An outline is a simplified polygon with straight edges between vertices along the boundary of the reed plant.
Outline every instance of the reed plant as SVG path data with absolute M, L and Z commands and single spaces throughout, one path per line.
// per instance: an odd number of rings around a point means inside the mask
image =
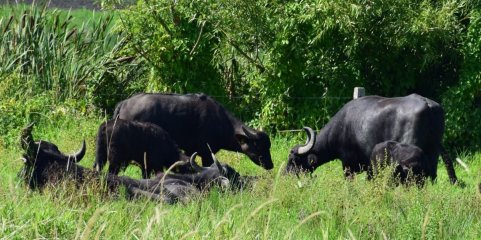
M 114 45 L 119 41 L 120 35 L 112 31 L 113 17 L 109 14 L 101 14 L 84 22 L 76 22 L 71 12 L 67 12 L 54 9 L 48 9 L 44 6 L 31 5 L 23 8 L 23 11 L 18 11 L 18 7 L 10 6 L 5 7 L 11 9 L 11 14 L 4 14 L 0 21 L 0 77 L 3 78 L 15 74 L 18 78 L 15 83 L 22 86 L 16 94 L 21 95 L 29 95 L 42 93 L 46 91 L 51 91 L 53 99 L 62 100 L 72 98 L 80 98 L 86 95 L 87 89 L 86 83 L 88 79 L 94 77 L 101 62 L 105 62 L 105 58 L 112 50 Z

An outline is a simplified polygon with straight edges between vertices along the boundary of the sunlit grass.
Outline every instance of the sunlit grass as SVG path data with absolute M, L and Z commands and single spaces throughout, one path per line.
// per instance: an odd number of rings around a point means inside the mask
M 47 189 L 42 193 L 28 190 L 16 176 L 23 163 L 19 159 L 20 150 L 14 146 L 1 150 L 0 187 L 0 231 L 3 239 L 20 238 L 25 239 L 44 238 L 91 239 L 96 237 L 114 239 L 153 239 L 162 237 L 168 239 L 194 238 L 223 239 L 369 239 L 373 238 L 404 239 L 475 239 L 481 236 L 481 222 L 480 197 L 477 186 L 480 180 L 481 154 L 465 154 L 461 157 L 469 166 L 470 172 L 456 166 L 457 174 L 466 184 L 466 188 L 450 185 L 444 167 L 440 164 L 438 170 L 439 176 L 436 184 L 429 183 L 423 188 L 398 186 L 393 188 L 385 177 L 369 182 L 362 173 L 351 182 L 344 179 L 339 160 L 321 166 L 312 177 L 306 176 L 299 178 L 281 175 L 290 147 L 300 140 L 283 138 L 273 138 L 272 154 L 276 168 L 270 171 L 266 171 L 255 165 L 244 155 L 223 151 L 218 154 L 219 159 L 232 165 L 243 175 L 257 175 L 262 177 L 250 189 L 239 192 L 222 192 L 216 189 L 189 203 L 172 205 L 140 199 L 129 201 L 122 196 L 109 196 L 103 195 L 88 187 L 79 190 L 67 184 Z M 68 121 L 34 128 L 35 139 L 45 139 L 56 143 L 62 151 L 69 153 L 78 150 L 82 139 L 87 139 L 87 154 L 81 164 L 90 168 L 94 159 L 94 142 L 96 130 L 102 119 L 80 118 L 73 122 Z M 137 167 L 131 167 L 123 174 L 138 178 L 141 174 Z

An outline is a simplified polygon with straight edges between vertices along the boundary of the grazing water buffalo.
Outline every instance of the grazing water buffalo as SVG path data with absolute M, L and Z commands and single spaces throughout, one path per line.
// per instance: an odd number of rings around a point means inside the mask
M 444 111 L 438 103 L 416 94 L 404 97 L 388 98 L 377 96 L 366 96 L 351 101 L 344 105 L 316 135 L 311 128 L 304 127 L 308 135 L 306 144 L 294 146 L 291 150 L 286 168 L 286 172 L 313 171 L 319 166 L 334 159 L 341 159 L 346 178 L 353 174 L 371 168 L 370 157 L 375 145 L 384 141 L 391 140 L 406 144 L 411 144 L 423 150 L 426 158 L 425 167 L 427 176 L 434 180 L 436 176 L 439 153 L 443 151 L 441 143 L 444 130 Z M 452 162 L 444 153 L 443 158 L 447 169 L 449 178 L 453 184 L 457 181 Z
M 187 155 L 191 155 L 197 151 L 202 158 L 202 162 L 204 166 L 212 165 L 213 161 L 209 150 L 206 146 L 209 144 L 214 154 L 221 149 L 245 153 L 255 164 L 260 165 L 266 169 L 272 169 L 273 165 L 270 153 L 270 139 L 266 133 L 252 129 L 236 118 L 226 109 L 220 104 L 208 96 L 203 94 L 189 94 L 185 95 L 169 94 L 153 94 L 143 93 L 138 94 L 118 103 L 114 112 L 114 118 L 118 117 L 121 119 L 153 123 L 161 127 L 169 133 L 172 138 Z
M 106 182 L 107 189 L 112 192 L 118 192 L 120 186 L 125 187 L 129 197 L 140 195 L 157 200 L 161 200 L 167 203 L 174 203 L 178 201 L 184 202 L 188 200 L 200 190 L 206 190 L 213 185 L 224 186 L 236 181 L 238 176 L 236 172 L 230 172 L 226 171 L 229 167 L 217 162 L 212 166 L 208 168 L 203 168 L 195 177 L 193 173 L 185 176 L 178 174 L 161 174 L 157 178 L 137 180 L 128 177 L 109 174 L 102 178 L 99 172 L 85 168 L 77 164 L 84 156 L 86 149 L 84 142 L 82 147 L 77 153 L 70 155 L 66 155 L 58 150 L 58 148 L 55 144 L 44 141 L 34 141 L 31 133 L 33 125 L 31 125 L 22 130 L 21 139 L 21 145 L 24 150 L 23 159 L 25 164 L 21 174 L 25 181 L 31 189 L 42 189 L 48 185 L 55 185 L 62 181 L 70 179 L 79 185 L 89 181 L 100 183 L 102 179 Z
M 370 158 L 372 171 L 369 175 L 377 176 L 379 170 L 386 166 L 390 165 L 394 167 L 393 171 L 393 175 L 398 178 L 401 182 L 405 183 L 409 176 L 413 177 L 418 182 L 422 184 L 423 179 L 427 176 L 431 176 L 434 174 L 430 172 L 430 170 L 428 162 L 423 150 L 416 146 L 409 144 L 404 144 L 393 141 L 386 141 L 375 145 Z
M 131 161 L 135 162 L 141 167 L 143 177 L 148 178 L 153 173 L 155 174 L 168 168 L 178 161 L 183 161 L 187 162 L 189 158 L 181 152 L 168 133 L 158 126 L 154 124 L 146 122 L 137 122 L 120 119 L 116 119 L 102 123 L 98 130 L 97 139 L 96 159 L 93 167 L 99 171 L 102 170 L 107 161 L 109 162 L 109 173 L 117 175 L 119 171 L 127 167 Z M 189 170 L 185 165 L 179 167 L 176 171 L 184 172 Z

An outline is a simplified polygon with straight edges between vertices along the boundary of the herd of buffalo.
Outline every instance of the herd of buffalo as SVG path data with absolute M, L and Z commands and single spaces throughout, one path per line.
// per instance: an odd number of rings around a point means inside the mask
M 270 152 L 271 143 L 268 135 L 264 132 L 248 127 L 220 104 L 205 94 L 160 94 L 145 93 L 135 95 L 117 104 L 112 119 L 101 124 L 97 133 L 95 162 L 92 170 L 76 164 L 84 157 L 86 150 L 85 140 L 79 152 L 69 155 L 62 153 L 55 144 L 45 141 L 35 141 L 32 136 L 33 124 L 23 129 L 21 135 L 24 165 L 20 175 L 31 189 L 42 189 L 46 186 L 69 178 L 79 184 L 89 181 L 102 182 L 110 192 L 118 192 L 120 188 L 126 189 L 128 197 L 143 196 L 168 203 L 183 202 L 214 186 L 239 190 L 256 177 L 242 176 L 231 167 L 218 161 L 214 154 L 222 149 L 244 153 L 256 164 L 268 170 L 274 167 Z M 303 127 L 307 135 L 306 143 L 295 146 L 290 150 L 285 172 L 297 174 L 312 172 L 321 165 L 335 159 L 341 159 L 345 177 L 350 178 L 362 171 L 367 171 L 368 180 L 375 176 L 381 167 L 393 166 L 393 177 L 403 182 L 414 180 L 421 186 L 426 178 L 436 180 L 438 159 L 441 154 L 451 183 L 457 182 L 452 161 L 443 149 L 442 140 L 444 129 L 444 111 L 438 103 L 416 94 L 403 97 L 388 98 L 376 96 L 367 96 L 352 100 L 343 106 L 317 134 L 310 127 Z M 135 179 L 117 174 L 133 162 L 141 168 L 143 179 Z M 202 167 L 195 162 L 196 155 L 202 158 Z M 102 174 L 102 169 L 108 162 L 108 173 Z

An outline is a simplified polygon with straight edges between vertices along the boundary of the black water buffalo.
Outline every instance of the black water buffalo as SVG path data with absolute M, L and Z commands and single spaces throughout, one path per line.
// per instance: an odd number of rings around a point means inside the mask
M 52 143 L 44 141 L 34 141 L 31 133 L 32 129 L 32 125 L 22 130 L 21 139 L 21 145 L 24 150 L 23 159 L 25 163 L 20 175 L 31 189 L 42 189 L 48 185 L 55 185 L 62 181 L 71 180 L 79 185 L 91 181 L 99 184 L 101 180 L 105 180 L 107 188 L 110 192 L 119 192 L 119 187 L 123 186 L 127 190 L 128 198 L 139 195 L 146 196 L 152 199 L 161 200 L 168 203 L 174 203 L 178 201 L 185 202 L 201 190 L 208 190 L 213 185 L 224 186 L 236 181 L 239 175 L 232 169 L 233 173 L 226 170 L 232 168 L 216 162 L 212 167 L 204 168 L 196 174 L 188 174 L 183 177 L 179 174 L 175 174 L 171 175 L 162 173 L 158 177 L 151 179 L 144 179 L 138 180 L 123 176 L 119 176 L 108 174 L 104 177 L 101 177 L 99 172 L 85 168 L 77 164 L 85 155 L 86 147 L 84 142 L 81 149 L 77 153 L 70 155 L 66 155 L 59 151 L 58 147 Z
M 191 173 L 183 173 L 181 174 L 169 172 L 170 173 L 161 173 L 157 175 L 157 177 L 171 179 L 177 179 L 185 181 L 195 185 L 198 189 L 202 190 L 207 188 L 212 185 L 212 180 L 221 181 L 216 183 L 224 187 L 230 186 L 234 189 L 238 189 L 243 187 L 247 178 L 241 177 L 239 173 L 227 164 L 222 164 L 212 155 L 214 162 L 210 167 L 204 167 L 200 166 L 194 161 L 197 154 L 196 152 L 191 156 L 190 163 L 195 172 Z
M 151 122 L 165 129 L 179 146 L 188 156 L 197 151 L 202 158 L 202 162 L 204 166 L 208 166 L 214 163 L 206 144 L 209 144 L 214 154 L 221 149 L 245 153 L 255 164 L 260 165 L 266 169 L 272 169 L 273 165 L 270 153 L 270 139 L 266 133 L 252 129 L 236 118 L 226 109 L 220 104 L 207 95 L 201 94 L 188 94 L 184 95 L 170 94 L 154 94 L 142 93 L 133 96 L 117 104 L 113 117 L 128 120 L 132 120 L 144 122 Z
M 198 195 L 202 192 L 209 191 L 212 186 L 218 186 L 224 189 L 229 189 L 236 190 L 242 188 L 245 182 L 241 176 L 232 168 L 228 165 L 219 163 L 217 159 L 214 158 L 214 163 L 208 167 L 201 167 L 196 164 L 194 160 L 197 154 L 195 152 L 189 160 L 196 172 L 179 174 L 180 173 L 166 172 L 158 173 L 156 177 L 152 179 L 145 179 L 135 180 L 135 182 L 129 181 L 129 186 L 132 192 L 135 194 L 147 196 L 154 199 L 163 200 L 172 203 L 179 201 L 185 202 Z
M 430 176 L 434 175 L 430 171 L 428 159 L 421 148 L 410 144 L 405 144 L 394 141 L 385 141 L 375 145 L 372 151 L 370 159 L 372 172 L 368 175 L 376 176 L 379 170 L 386 166 L 393 166 L 393 175 L 402 182 L 405 183 L 410 175 L 414 181 L 421 183 L 426 176 Z
M 370 169 L 370 156 L 375 145 L 383 141 L 392 140 L 402 143 L 415 145 L 423 150 L 427 159 L 425 165 L 426 173 L 433 181 L 436 177 L 438 157 L 442 149 L 441 143 L 444 130 L 444 111 L 438 103 L 416 94 L 412 94 L 405 97 L 388 98 L 377 96 L 366 96 L 351 101 L 344 105 L 316 135 L 312 129 L 305 127 L 308 137 L 305 145 L 298 145 L 291 149 L 286 168 L 286 172 L 313 171 L 319 166 L 334 159 L 341 159 L 345 177 L 351 177 L 355 173 Z M 443 159 L 447 168 L 449 177 L 452 183 L 457 181 L 452 162 L 447 156 L 443 154 Z
M 188 162 L 188 157 L 182 153 L 168 133 L 158 126 L 153 123 L 129 121 L 121 119 L 116 119 L 105 122 L 99 126 L 97 137 L 96 159 L 93 167 L 99 171 L 103 168 L 107 161 L 109 162 L 109 173 L 117 175 L 119 171 L 126 168 L 132 161 L 141 167 L 143 177 L 147 178 L 153 173 L 155 174 L 168 168 L 178 161 L 183 161 Z M 189 169 L 178 169 L 177 170 L 183 172 Z

